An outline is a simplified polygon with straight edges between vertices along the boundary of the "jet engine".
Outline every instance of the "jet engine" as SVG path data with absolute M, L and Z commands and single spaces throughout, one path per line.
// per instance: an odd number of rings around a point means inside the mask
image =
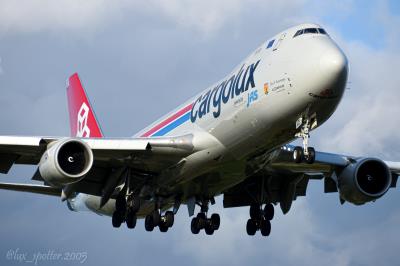
M 43 154 L 39 164 L 39 171 L 43 179 L 49 184 L 57 187 L 61 187 L 68 184 L 75 183 L 83 179 L 90 170 L 93 164 L 93 155 L 92 151 L 88 145 L 82 141 L 77 139 L 64 139 L 51 144 L 47 151 Z
M 363 158 L 347 166 L 338 176 L 338 187 L 341 198 L 356 205 L 360 205 L 377 199 L 385 194 L 391 185 L 392 179 L 391 173 L 387 165 L 382 160 L 371 158 Z

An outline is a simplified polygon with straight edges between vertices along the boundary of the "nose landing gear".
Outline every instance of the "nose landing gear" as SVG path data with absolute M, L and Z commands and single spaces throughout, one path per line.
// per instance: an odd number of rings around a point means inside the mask
M 298 138 L 302 138 L 303 142 L 303 147 L 298 147 L 300 146 L 295 147 L 293 151 L 293 159 L 295 163 L 300 163 L 304 161 L 309 164 L 311 164 L 315 162 L 315 150 L 313 147 L 309 147 L 309 142 L 311 125 L 310 120 L 311 119 L 307 118 L 306 118 L 303 123 L 302 119 L 300 119 L 301 126 L 300 130 L 295 136 Z

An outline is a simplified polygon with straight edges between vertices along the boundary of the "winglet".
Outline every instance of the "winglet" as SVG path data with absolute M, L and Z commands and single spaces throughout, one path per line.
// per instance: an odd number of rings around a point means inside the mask
M 67 84 L 67 90 L 68 104 L 70 124 L 71 136 L 82 137 L 100 138 L 104 136 L 98 123 L 92 107 L 89 101 L 85 91 L 80 81 L 79 77 L 77 73 L 75 73 L 68 79 Z

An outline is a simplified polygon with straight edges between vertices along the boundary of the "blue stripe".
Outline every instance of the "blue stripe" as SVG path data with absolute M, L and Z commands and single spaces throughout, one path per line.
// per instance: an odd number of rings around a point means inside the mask
M 188 113 L 175 120 L 175 121 L 161 129 L 157 132 L 152 135 L 153 136 L 163 136 L 174 129 L 190 119 L 190 112 L 188 112 Z

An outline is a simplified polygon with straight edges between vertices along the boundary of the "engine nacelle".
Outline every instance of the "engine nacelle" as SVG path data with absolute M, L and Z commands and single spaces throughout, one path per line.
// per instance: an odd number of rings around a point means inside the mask
M 59 187 L 80 181 L 90 170 L 93 164 L 93 155 L 92 151 L 88 145 L 82 141 L 77 139 L 65 139 L 51 144 L 47 151 L 43 154 L 39 164 L 39 171 L 43 179 L 48 183 L 54 186 Z
M 392 180 L 391 172 L 386 164 L 382 160 L 371 158 L 364 158 L 349 165 L 342 171 L 338 177 L 338 187 L 341 198 L 356 205 L 360 205 L 378 198 L 384 195 L 390 187 Z

